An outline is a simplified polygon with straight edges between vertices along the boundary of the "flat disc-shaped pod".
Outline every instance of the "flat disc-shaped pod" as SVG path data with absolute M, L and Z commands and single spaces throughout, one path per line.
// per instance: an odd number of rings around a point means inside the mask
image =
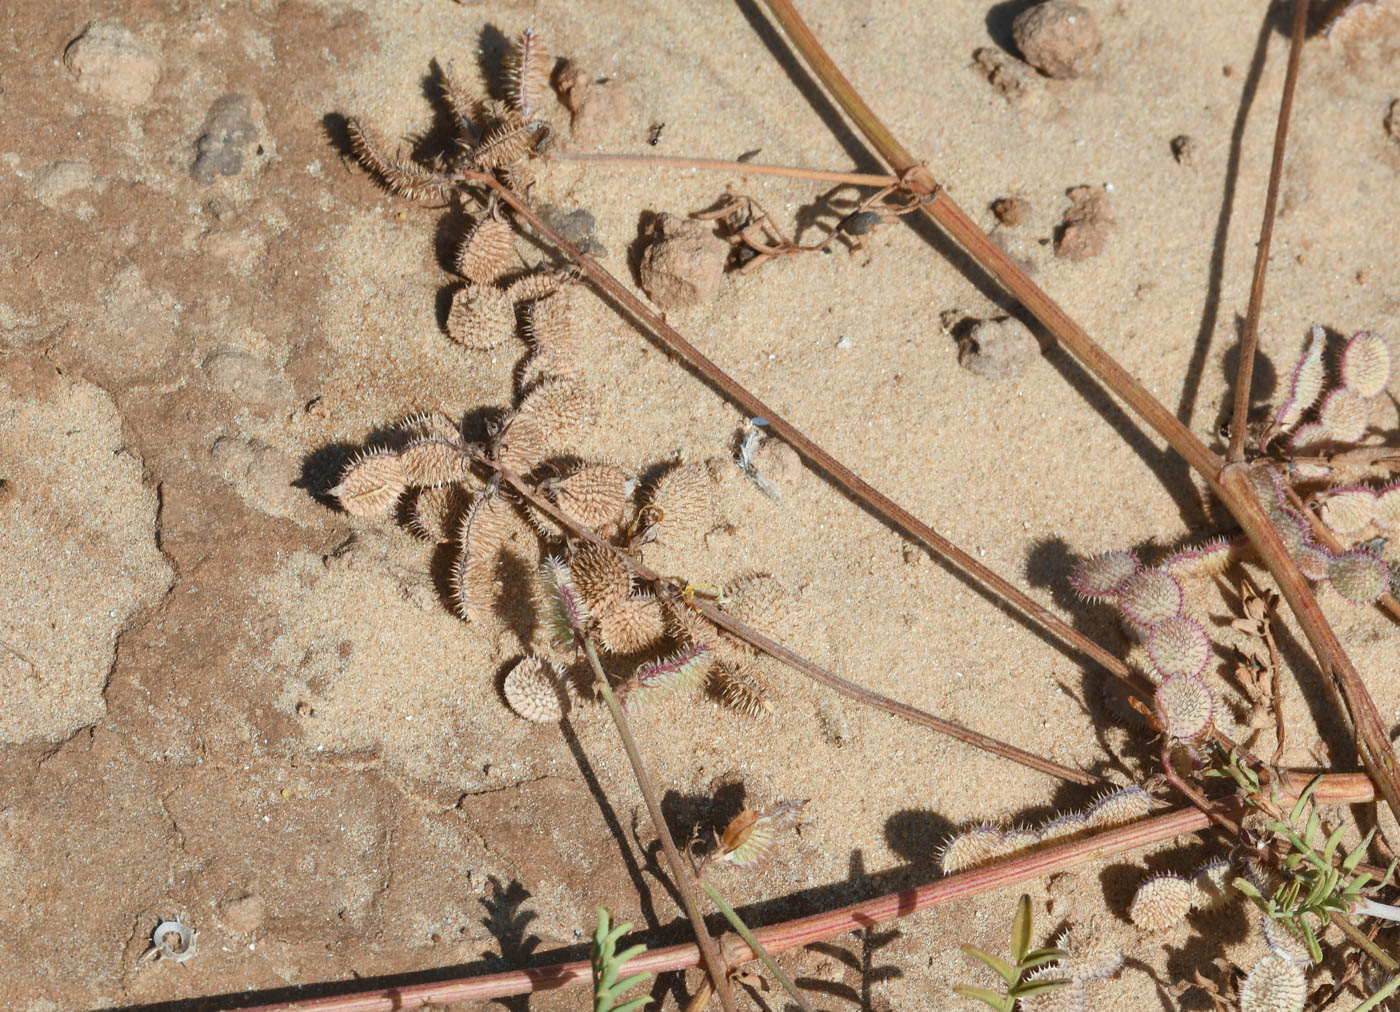
M 629 493 L 629 478 L 622 469 L 610 464 L 592 464 L 583 466 L 549 485 L 547 492 L 563 512 L 597 533 L 610 537 L 618 529 Z
M 400 452 L 399 457 L 404 480 L 408 486 L 431 487 L 466 481 L 472 477 L 472 459 L 460 443 L 434 437 L 428 437 L 412 442 Z
M 516 664 L 505 677 L 502 690 L 510 707 L 518 716 L 535 723 L 548 723 L 560 720 L 570 710 L 570 702 L 566 687 L 556 666 L 549 660 L 532 655 L 526 657 Z
M 608 613 L 597 618 L 598 642 L 609 653 L 621 655 L 632 655 L 651 648 L 664 639 L 666 632 L 664 613 L 658 601 L 646 596 L 628 599 Z
M 514 237 L 512 227 L 503 221 L 487 216 L 479 219 L 470 227 L 459 247 L 455 262 L 456 272 L 478 286 L 490 286 L 500 279 L 510 265 L 514 255 Z
M 468 284 L 458 289 L 453 295 L 446 323 L 447 335 L 459 345 L 472 350 L 490 350 L 512 337 L 515 331 L 515 307 L 506 294 L 493 286 Z
M 389 514 L 407 486 L 403 467 L 398 454 L 386 449 L 377 449 L 364 452 L 352 460 L 342 475 L 340 483 L 330 491 L 349 515 L 360 517 L 381 517 Z
M 523 526 L 512 506 L 501 495 L 480 498 L 463 519 L 459 553 L 453 572 L 453 587 L 456 609 L 460 616 L 469 620 L 480 619 L 487 614 L 494 598 L 496 569 L 499 553 L 516 531 Z
M 615 551 L 586 543 L 577 550 L 570 562 L 573 581 L 591 614 L 601 617 L 622 606 L 628 599 L 632 589 L 632 572 Z
M 1352 336 L 1343 350 L 1340 362 L 1340 374 L 1343 385 L 1363 398 L 1376 397 L 1385 391 L 1392 373 L 1392 355 L 1387 343 L 1378 333 L 1363 331 Z
M 692 542 L 709 529 L 714 513 L 713 482 L 703 462 L 693 462 L 675 467 L 662 474 L 645 493 L 643 512 L 645 524 L 662 543 L 674 545 Z

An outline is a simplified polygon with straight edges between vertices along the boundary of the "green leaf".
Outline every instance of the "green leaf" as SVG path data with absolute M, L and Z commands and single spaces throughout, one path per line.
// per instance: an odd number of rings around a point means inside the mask
M 1031 982 L 1015 989 L 1014 995 L 1018 998 L 1024 998 L 1069 986 L 1073 982 L 1068 979 L 1052 979 L 1054 980 L 1037 981 Z
M 957 985 L 952 990 L 960 996 L 983 1002 L 999 1012 L 1011 1012 L 1011 1000 L 1006 996 L 996 993 L 984 988 L 961 985 Z
M 1330 863 L 1340 844 L 1345 831 L 1345 826 L 1341 825 L 1336 828 L 1328 838 L 1323 848 L 1322 855 L 1324 860 Z
M 1300 920 L 1299 925 L 1305 938 L 1309 951 L 1313 961 L 1320 963 L 1322 959 L 1322 954 L 1320 945 L 1311 925 L 1305 920 Z
M 1020 976 L 1020 971 L 1000 958 L 982 951 L 972 946 L 965 945 L 961 947 L 963 953 L 970 957 L 981 961 L 1006 981 L 1008 985 L 1014 985 Z
M 654 1000 L 649 994 L 629 1001 L 622 1005 L 613 1007 L 609 1012 L 634 1012 Z
M 1349 874 L 1360 864 L 1377 830 L 1373 827 L 1354 850 L 1347 854 L 1342 863 L 1342 869 Z
M 1289 815 L 1289 822 L 1296 822 L 1304 809 L 1307 805 L 1309 799 L 1317 788 L 1320 782 L 1320 777 L 1315 777 L 1300 794 Z
M 642 972 L 627 978 L 619 982 L 610 989 L 614 995 L 620 995 L 648 979 L 652 976 L 649 972 Z
M 1023 971 L 1033 969 L 1046 963 L 1060 961 L 1068 958 L 1068 952 L 1060 949 L 1047 948 L 1035 950 L 1027 954 L 1018 964 Z
M 1237 876 L 1232 882 L 1232 886 L 1251 899 L 1261 903 L 1265 901 L 1261 892 L 1252 884 L 1245 879 Z
M 1032 925 L 1032 908 L 1030 896 L 1026 894 L 1022 894 L 1018 901 L 1017 907 L 1013 920 L 1011 932 L 1011 954 L 1014 961 L 1019 964 L 1030 948 Z

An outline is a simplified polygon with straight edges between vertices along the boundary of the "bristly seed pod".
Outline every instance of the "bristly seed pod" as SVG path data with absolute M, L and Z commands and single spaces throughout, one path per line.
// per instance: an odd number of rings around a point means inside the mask
M 1184 603 L 1184 592 L 1180 583 L 1174 576 L 1159 569 L 1141 570 L 1121 583 L 1118 601 L 1124 616 L 1135 625 L 1148 629 L 1157 623 L 1180 614 Z
M 628 495 L 628 480 L 626 474 L 618 467 L 606 464 L 595 464 L 582 467 L 563 478 L 549 484 L 546 489 L 560 509 L 574 519 L 603 536 L 611 536 L 617 530 Z
M 720 665 L 713 670 L 712 681 L 714 691 L 723 705 L 734 711 L 750 717 L 763 717 L 772 713 L 774 707 L 767 691 L 745 668 Z
M 611 611 L 598 617 L 598 642 L 606 652 L 619 655 L 634 655 L 653 646 L 665 637 L 665 620 L 660 604 L 651 597 L 636 597 L 627 600 Z
M 493 440 L 492 453 L 497 462 L 508 470 L 521 474 L 526 473 L 547 456 L 546 441 L 539 419 L 532 414 L 517 411 L 508 416 Z
M 1325 331 L 1315 323 L 1311 329 L 1307 346 L 1293 372 L 1288 397 L 1280 408 L 1277 417 L 1278 424 L 1285 429 L 1294 425 L 1315 401 L 1322 391 L 1325 375 L 1323 352 L 1326 342 Z
M 1264 465 L 1252 467 L 1248 472 L 1247 476 L 1255 494 L 1266 513 L 1270 513 L 1285 500 L 1286 485 L 1281 475 L 1270 466 Z
M 559 279 L 553 274 L 537 270 L 526 274 L 512 281 L 505 289 L 507 297 L 514 303 L 530 302 L 543 299 L 561 291 Z
M 514 234 L 509 224 L 488 215 L 478 219 L 466 234 L 458 251 L 455 263 L 456 272 L 478 286 L 492 286 L 508 269 L 514 253 Z
M 1139 929 L 1149 932 L 1159 932 L 1171 927 L 1183 919 L 1192 908 L 1195 897 L 1195 887 L 1193 883 L 1175 875 L 1163 874 L 1148 879 L 1140 885 L 1129 909 L 1129 917 Z
M 399 453 L 404 482 L 412 487 L 433 487 L 460 482 L 472 478 L 471 459 L 458 443 L 428 437 L 412 443 Z
M 1198 909 L 1210 909 L 1221 905 L 1238 894 L 1231 889 L 1231 879 L 1232 871 L 1230 861 L 1224 858 L 1217 858 L 1206 862 L 1197 869 L 1191 878 L 1197 890 L 1193 905 Z
M 337 486 L 329 491 L 350 516 L 385 516 L 390 512 L 407 486 L 402 465 L 397 454 L 382 448 L 362 453 L 352 460 Z
M 1284 546 L 1290 555 L 1296 558 L 1305 546 L 1311 543 L 1311 535 L 1306 519 L 1297 511 L 1287 508 L 1278 508 L 1270 513 L 1270 519 Z
M 1187 675 L 1198 676 L 1205 668 L 1210 655 L 1210 644 L 1204 629 L 1196 622 L 1183 616 L 1174 616 L 1153 626 L 1148 638 L 1148 651 L 1154 665 L 1163 676 Z
M 1331 561 L 1327 575 L 1333 586 L 1343 598 L 1358 604 L 1371 604 L 1389 590 L 1390 576 L 1388 567 L 1380 557 L 1368 551 L 1359 549 L 1337 554 Z
M 519 716 L 534 723 L 550 723 L 560 720 L 569 710 L 569 700 L 556 668 L 549 660 L 529 655 L 516 664 L 506 676 L 503 686 L 504 695 L 511 709 Z
M 632 591 L 632 575 L 630 569 L 615 552 L 592 544 L 585 544 L 578 549 L 569 564 L 575 585 L 592 615 L 602 616 L 623 605 Z
M 1374 520 L 1378 498 L 1374 490 L 1365 486 L 1344 486 L 1333 489 L 1322 504 L 1320 515 L 1324 524 L 1339 535 L 1351 535 L 1360 533 Z
M 1305 939 L 1282 922 L 1265 916 L 1261 923 L 1261 933 L 1265 943 L 1276 957 L 1284 961 L 1307 967 L 1314 961 Z
M 1081 813 L 1066 813 L 1038 827 L 1037 831 L 1041 843 L 1046 843 L 1067 838 L 1078 834 L 1088 828 L 1087 817 Z
M 553 635 L 554 641 L 561 645 L 572 645 L 577 641 L 578 631 L 585 627 L 590 618 L 586 605 L 574 585 L 572 574 L 567 564 L 557 557 L 549 557 L 540 566 L 540 594 L 545 623 Z
M 1096 800 L 1085 812 L 1089 825 L 1095 828 L 1100 828 L 1123 825 L 1144 817 L 1150 813 L 1152 805 L 1152 797 L 1147 791 L 1134 785 L 1107 793 Z
M 1323 546 L 1314 544 L 1308 544 L 1303 547 L 1295 557 L 1301 573 L 1308 579 L 1315 582 L 1327 579 L 1334 558 L 1331 552 Z
M 565 380 L 547 380 L 533 388 L 520 402 L 517 414 L 533 416 L 537 421 L 543 442 L 542 449 L 546 454 L 567 452 L 575 447 L 586 430 L 595 423 L 594 410 L 591 400 L 581 388 Z
M 1319 412 L 1319 422 L 1328 438 L 1335 442 L 1352 443 L 1360 440 L 1365 433 L 1369 419 L 1370 407 L 1368 400 L 1349 388 L 1343 387 L 1333 391 L 1324 399 Z
M 470 350 L 491 350 L 513 335 L 515 328 L 515 306 L 504 293 L 495 287 L 469 284 L 458 289 L 453 296 L 446 323 L 447 335 L 455 342 Z
M 1400 532 L 1400 481 L 1379 490 L 1374 509 L 1374 521 L 1381 529 L 1392 532 Z
M 981 865 L 997 857 L 1001 852 L 1001 829 L 989 824 L 982 824 L 963 831 L 950 837 L 942 848 L 939 861 L 943 874 L 948 875 Z
M 726 603 L 721 607 L 724 612 L 763 635 L 776 638 L 789 629 L 800 613 L 798 598 L 771 574 L 754 574 L 735 581 L 725 588 Z
M 1175 552 L 1160 563 L 1158 567 L 1179 577 L 1202 577 L 1218 575 L 1237 562 L 1247 544 L 1247 540 L 1242 538 L 1230 539 L 1221 537 L 1212 539 L 1200 545 Z
M 490 608 L 495 590 L 495 571 L 498 554 L 516 527 L 518 519 L 510 504 L 498 495 L 479 499 L 463 520 L 460 552 L 453 571 L 453 588 L 457 612 L 463 619 L 474 620 L 482 618 Z
M 1001 857 L 1016 855 L 1032 849 L 1041 843 L 1040 833 L 1032 827 L 1020 826 L 1016 826 L 1003 831 L 997 856 Z
M 1349 341 L 1342 352 L 1340 364 L 1340 376 L 1344 386 L 1364 398 L 1373 398 L 1384 392 L 1389 382 L 1392 370 L 1391 350 L 1381 335 L 1368 331 L 1357 332 Z
M 714 664 L 714 655 L 705 645 L 690 645 L 661 660 L 647 663 L 637 669 L 633 679 L 618 692 L 620 700 L 629 713 L 634 713 L 659 696 L 699 687 L 705 682 Z
M 657 534 L 657 540 L 674 545 L 693 539 L 704 533 L 710 524 L 713 509 L 712 492 L 712 481 L 703 462 L 693 462 L 675 467 L 662 475 L 648 491 L 643 512 L 645 526 Z
M 350 118 L 346 125 L 353 153 L 364 167 L 393 193 L 417 200 L 429 198 L 444 199 L 456 186 L 448 177 L 440 175 L 414 162 L 387 155 L 385 145 L 366 125 L 356 118 Z
M 1241 1012 L 1302 1012 L 1307 996 L 1306 974 L 1301 966 L 1281 959 L 1275 955 L 1267 955 L 1257 961 L 1247 975 L 1239 990 L 1239 1005 Z
M 1072 979 L 1067 986 L 1028 994 L 1018 999 L 1016 1007 L 1023 1012 L 1088 1012 L 1087 983 Z M 1027 981 L 1063 980 L 1063 973 L 1058 965 L 1036 967 L 1027 977 Z
M 524 118 L 531 119 L 539 114 L 549 93 L 548 82 L 551 64 L 548 48 L 543 38 L 532 28 L 524 31 L 517 41 L 505 63 L 506 93 L 508 99 Z
M 1154 701 L 1157 717 L 1163 731 L 1172 738 L 1182 741 L 1196 741 L 1210 730 L 1214 711 L 1214 697 L 1205 681 L 1193 674 L 1177 674 L 1166 678 L 1156 689 Z
M 470 495 L 459 484 L 422 488 L 415 498 L 411 518 L 411 529 L 426 540 L 439 544 L 451 541 L 458 531 L 463 516 L 470 506 Z
M 1093 556 L 1076 566 L 1070 575 L 1070 583 L 1082 598 L 1103 601 L 1114 599 L 1123 583 L 1140 570 L 1141 566 L 1136 556 L 1125 550 L 1111 550 Z
M 1064 930 L 1056 941 L 1056 947 L 1066 952 L 1067 958 L 1059 962 L 1057 976 L 1064 976 L 1067 972 L 1073 982 L 1087 984 L 1108 979 L 1118 973 L 1123 964 L 1124 954 L 1121 946 L 1113 944 L 1091 928 L 1074 928 Z

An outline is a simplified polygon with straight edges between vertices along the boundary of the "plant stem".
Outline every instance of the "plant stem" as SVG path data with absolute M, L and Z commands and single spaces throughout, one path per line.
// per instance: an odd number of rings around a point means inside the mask
M 810 1004 L 791 979 L 766 950 L 739 916 L 726 901 L 715 886 L 702 876 L 699 884 L 747 945 L 787 992 L 792 996 L 804 1012 L 814 1012 Z
M 1400 965 L 1344 915 L 1338 911 L 1329 911 L 1329 920 L 1340 929 L 1346 937 L 1361 948 L 1387 972 L 1394 973 L 1400 969 Z
M 753 932 L 771 955 L 797 947 L 1024 882 L 1208 828 L 1211 820 L 1196 808 L 1183 808 L 1103 831 L 1085 839 L 1070 842 L 843 907 L 759 929 Z M 371 988 L 360 992 L 298 1002 L 279 1002 L 245 1009 L 241 1012 L 401 1012 L 433 1003 L 450 1004 L 554 989 L 591 980 L 591 964 L 587 960 L 411 985 Z M 649 950 L 627 963 L 629 972 L 663 973 L 701 966 L 700 954 L 694 943 Z M 1355 774 L 1324 775 L 1313 796 L 1321 804 L 1357 804 L 1374 799 L 1374 788 L 1367 777 Z M 723 952 L 730 966 L 757 959 L 756 953 L 740 938 L 726 938 Z M 1280 789 L 1292 798 L 1312 781 L 1312 774 L 1286 773 Z
M 584 630 L 577 630 L 595 676 L 596 683 L 612 716 L 668 863 L 673 879 L 694 932 L 701 957 L 722 1007 L 728 1012 L 735 1012 L 734 1000 L 727 977 L 726 964 L 709 933 L 691 887 L 690 872 L 681 860 L 658 803 L 642 758 L 631 733 L 627 718 L 618 703 L 599 660 L 591 639 Z M 641 972 L 641 967 L 629 963 L 629 972 Z
M 638 165 L 651 167 L 706 170 L 763 175 L 849 184 L 861 186 L 886 187 L 900 182 L 896 177 L 888 175 L 821 170 L 807 168 L 711 159 L 637 154 L 589 153 L 561 152 L 549 155 L 549 161 Z
M 1289 57 L 1277 121 L 1271 165 L 1246 317 L 1241 338 L 1230 439 L 1226 457 L 1227 462 L 1243 462 L 1244 447 L 1262 301 L 1283 166 L 1284 154 L 1303 45 L 1305 41 L 1309 0 L 1295 0 Z
M 1058 763 L 874 692 L 824 669 L 781 644 L 766 637 L 706 602 L 695 600 L 685 602 L 681 588 L 662 577 L 637 559 L 615 547 L 530 488 L 519 476 L 482 456 L 477 456 L 478 461 L 498 470 L 504 481 L 532 506 L 554 519 L 577 537 L 615 554 L 642 580 L 654 584 L 658 596 L 678 605 L 694 607 L 712 622 L 794 669 L 846 696 L 871 707 L 889 712 L 983 750 L 1061 779 L 1089 786 L 1099 784 L 1101 780 L 1081 771 Z
M 790 0 L 764 0 L 797 49 L 882 158 L 898 172 L 911 192 L 931 194 L 920 208 L 1017 299 L 1088 369 L 1144 419 L 1204 478 L 1244 530 L 1277 582 L 1303 630 L 1326 679 L 1333 684 L 1352 720 L 1359 756 L 1394 814 L 1400 819 L 1400 768 L 1368 690 L 1317 605 L 1306 582 L 1258 504 L 1242 464 L 1225 465 L 1194 434 L 1102 348 L 1017 266 L 943 191 L 924 167 L 916 164 L 851 87 L 798 14 Z

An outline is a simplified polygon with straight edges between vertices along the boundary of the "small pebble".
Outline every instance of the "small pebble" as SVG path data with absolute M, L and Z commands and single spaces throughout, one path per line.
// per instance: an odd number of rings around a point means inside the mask
M 1027 202 L 1017 197 L 1000 197 L 992 203 L 992 210 L 998 221 L 1002 224 L 1015 227 L 1023 222 L 1029 215 L 1029 206 Z
M 836 348 L 843 350 L 848 349 L 852 347 L 852 342 L 848 336 L 842 336 L 836 343 Z
M 1079 77 L 1088 72 L 1101 46 L 1101 38 L 1093 16 L 1087 8 L 1065 0 L 1049 0 L 1022 12 L 1013 23 L 1013 40 L 1027 62 L 1048 77 L 1062 79 Z
M 252 99 L 246 94 L 231 93 L 220 97 L 211 105 L 201 134 L 196 142 L 196 157 L 191 169 L 191 177 L 201 184 L 210 185 L 220 176 L 236 176 L 243 170 L 245 153 L 258 142 L 259 133 L 252 117 Z
M 958 343 L 958 361 L 963 368 L 993 381 L 1010 379 L 1020 374 L 1026 366 L 1039 352 L 1038 342 L 1025 325 L 1014 317 L 995 320 L 985 320 L 975 326 Z
M 1111 212 L 1105 187 L 1078 186 L 1066 191 L 1072 205 L 1065 213 L 1057 230 L 1054 247 L 1056 257 L 1076 262 L 1090 259 L 1101 253 L 1116 225 Z
M 1170 142 L 1170 148 L 1175 161 L 1179 164 L 1190 166 L 1193 161 L 1197 143 L 1188 135 L 1182 134 L 1173 138 Z

